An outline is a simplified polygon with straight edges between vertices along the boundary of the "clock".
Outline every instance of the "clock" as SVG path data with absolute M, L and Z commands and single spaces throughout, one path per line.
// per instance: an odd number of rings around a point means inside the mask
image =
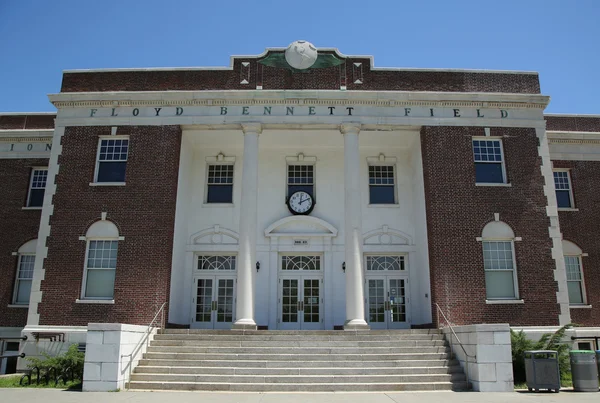
M 313 197 L 308 193 L 304 191 L 296 191 L 290 195 L 287 201 L 288 208 L 293 214 L 298 215 L 307 215 L 311 213 L 314 207 L 315 203 Z

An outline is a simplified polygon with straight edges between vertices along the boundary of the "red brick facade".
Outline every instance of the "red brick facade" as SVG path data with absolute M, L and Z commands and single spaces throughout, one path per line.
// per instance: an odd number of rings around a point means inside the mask
M 484 128 L 452 127 L 422 127 L 421 135 L 426 203 L 432 296 L 432 302 L 439 304 L 451 321 L 457 324 L 484 323 L 509 323 L 513 325 L 558 325 L 559 306 L 556 301 L 557 284 L 554 280 L 555 263 L 551 256 L 552 245 L 548 232 L 549 222 L 545 207 L 547 203 L 543 190 L 544 181 L 540 169 L 541 160 L 538 155 L 535 129 L 503 128 L 491 128 L 491 136 L 502 136 L 507 176 L 510 187 L 475 186 L 475 169 L 473 161 L 472 137 L 484 135 Z M 520 297 L 525 304 L 486 304 L 485 274 L 483 268 L 482 244 L 476 240 L 487 223 L 494 220 L 494 213 L 499 213 L 500 220 L 508 224 L 522 241 L 515 243 L 516 266 Z
M 292 72 L 287 69 L 264 66 L 258 63 L 256 58 L 235 58 L 232 70 L 176 70 L 89 72 L 66 72 L 63 77 L 61 92 L 147 91 L 192 90 L 256 90 L 258 84 L 262 84 L 264 90 L 282 89 L 323 90 L 340 90 L 342 83 L 346 84 L 347 90 L 360 91 L 421 91 L 521 93 L 540 94 L 539 78 L 537 74 L 525 74 L 454 71 L 401 71 L 372 69 L 370 58 L 349 58 L 340 66 L 311 70 L 304 72 Z M 248 84 L 242 84 L 242 62 L 249 62 Z M 355 83 L 356 79 L 353 69 L 354 63 L 362 63 L 361 83 Z
M 22 210 L 26 205 L 29 188 L 31 171 L 33 166 L 48 166 L 48 159 L 0 159 L 0 278 L 3 278 L 0 282 L 0 327 L 21 327 L 26 325 L 28 309 L 22 308 L 7 307 L 13 302 L 14 294 L 15 278 L 17 271 L 18 257 L 13 255 L 25 242 L 37 238 L 41 213 L 41 209 L 37 210 Z
M 131 126 L 118 128 L 117 135 L 129 134 L 130 146 L 126 172 L 126 186 L 91 187 L 88 183 L 93 182 L 99 135 L 111 135 L 111 127 L 67 127 L 62 141 L 63 147 L 59 160 L 60 169 L 56 179 L 57 189 L 54 199 L 54 212 L 50 220 L 51 230 L 47 243 L 49 252 L 44 265 L 46 272 L 41 288 L 43 295 L 38 309 L 41 325 L 86 325 L 90 322 L 117 322 L 143 325 L 149 323 L 157 310 L 169 297 L 171 263 L 181 130 L 179 126 Z M 100 219 L 102 212 L 108 212 L 107 219 L 115 223 L 124 239 L 119 243 L 114 295 L 115 304 L 80 304 L 75 301 L 81 297 L 84 258 L 86 250 L 86 242 L 80 240 L 91 224 Z
M 29 130 L 36 129 L 54 129 L 54 121 L 57 115 L 51 114 L 34 114 L 30 115 L 4 115 L 0 116 L 0 130 L 21 130 L 25 129 Z

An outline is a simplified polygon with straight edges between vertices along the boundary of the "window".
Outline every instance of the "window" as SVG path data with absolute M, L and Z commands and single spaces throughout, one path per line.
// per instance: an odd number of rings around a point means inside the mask
M 305 191 L 315 198 L 314 189 L 314 165 L 288 165 L 287 184 L 287 195 L 288 197 L 296 191 Z
M 48 172 L 47 168 L 33 168 L 31 174 L 29 192 L 27 202 L 27 207 L 42 207 L 47 179 Z
M 233 203 L 233 189 L 234 165 L 230 164 L 218 164 L 216 165 L 208 165 L 207 194 L 206 203 Z
M 100 139 L 98 154 L 97 170 L 96 175 L 96 182 L 111 182 L 120 183 L 125 182 L 125 175 L 128 153 L 129 139 L 121 138 L 107 138 L 105 139 Z
M 198 256 L 198 270 L 219 270 L 232 271 L 236 269 L 236 256 Z
M 17 276 L 16 280 L 14 298 L 14 304 L 22 304 L 26 305 L 29 304 L 31 288 L 34 270 L 35 255 L 27 254 L 29 255 L 19 255 Z
M 395 188 L 394 169 L 394 165 L 369 165 L 369 204 L 395 204 Z
M 516 264 L 514 250 L 514 243 L 515 237 L 511 228 L 506 224 L 500 221 L 494 221 L 489 223 L 484 227 L 481 240 L 482 242 L 483 256 L 486 290 L 486 298 L 490 300 L 511 299 L 518 299 L 518 288 L 516 270 Z
M 473 145 L 474 161 L 475 165 L 476 183 L 505 183 L 505 174 L 504 170 L 502 145 L 501 140 L 483 140 L 473 139 Z
M 94 300 L 112 300 L 114 295 L 114 287 L 117 263 L 118 241 L 125 239 L 119 236 L 119 231 L 115 224 L 107 220 L 100 220 L 91 225 L 86 234 L 86 238 L 80 238 L 87 241 L 87 250 L 84 267 L 84 273 L 82 285 L 82 298 Z
M 405 263 L 404 256 L 367 256 L 367 260 L 366 271 L 382 271 L 386 270 L 399 271 L 405 270 Z
M 554 177 L 555 189 L 557 201 L 558 208 L 573 208 L 574 206 L 569 171 L 565 170 L 559 171 L 553 171 Z
M 313 271 L 317 271 L 321 270 L 321 257 L 317 255 L 318 256 L 282 256 L 282 270 L 291 271 L 299 270 L 302 271 L 306 270 Z
M 575 305 L 582 305 L 586 304 L 585 287 L 583 274 L 581 257 L 586 256 L 580 248 L 575 244 L 567 240 L 563 240 L 562 243 L 567 281 L 567 286 L 569 299 L 569 303 Z

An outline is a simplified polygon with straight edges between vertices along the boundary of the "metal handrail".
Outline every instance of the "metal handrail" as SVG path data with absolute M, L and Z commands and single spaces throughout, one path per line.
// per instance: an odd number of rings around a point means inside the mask
M 440 313 L 443 317 L 459 345 L 463 351 L 466 357 L 465 362 L 465 373 L 467 380 L 467 388 L 470 382 L 469 377 L 469 362 L 468 358 L 476 359 L 476 355 L 469 355 L 466 351 L 463 345 L 450 322 L 442 310 L 440 306 L 436 303 L 434 303 L 437 308 L 437 325 L 439 330 L 441 327 L 439 317 Z M 450 346 L 452 351 L 453 342 L 453 339 L 454 338 L 450 337 Z
M 5 340 L 21 340 L 25 341 L 27 340 L 27 336 L 25 335 L 26 336 L 10 337 L 0 337 L 0 341 Z
M 129 362 L 128 370 L 129 374 L 128 379 L 130 382 L 131 374 L 131 369 L 133 358 L 133 356 L 138 350 L 144 342 L 148 342 L 149 336 L 154 328 L 153 325 L 160 313 L 161 317 L 160 326 L 156 326 L 159 328 L 164 328 L 165 324 L 164 323 L 164 309 L 167 303 L 168 302 L 164 302 L 159 309 L 152 320 L 149 324 L 147 329 L 144 335 L 141 339 L 136 345 L 130 354 L 122 354 L 121 358 L 129 356 L 130 357 Z

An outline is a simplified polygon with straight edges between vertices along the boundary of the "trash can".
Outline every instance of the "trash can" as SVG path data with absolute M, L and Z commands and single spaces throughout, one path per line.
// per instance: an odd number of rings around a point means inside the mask
M 572 350 L 570 353 L 570 359 L 574 391 L 581 392 L 598 392 L 599 388 L 598 373 L 597 361 L 595 352 L 591 350 Z
M 551 350 L 536 350 L 525 352 L 525 359 L 526 381 L 529 391 L 535 390 L 536 392 L 542 389 L 552 390 L 556 392 L 560 391 L 560 376 L 558 358 L 558 352 Z

